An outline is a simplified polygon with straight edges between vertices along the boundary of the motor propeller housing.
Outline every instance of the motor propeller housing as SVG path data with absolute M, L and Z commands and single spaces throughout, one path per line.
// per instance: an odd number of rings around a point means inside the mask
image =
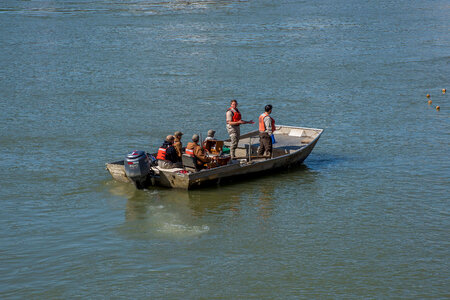
M 148 154 L 144 151 L 135 150 L 126 155 L 124 163 L 126 176 L 131 179 L 138 189 L 142 189 L 146 187 L 151 176 L 152 172 L 151 167 L 151 163 Z

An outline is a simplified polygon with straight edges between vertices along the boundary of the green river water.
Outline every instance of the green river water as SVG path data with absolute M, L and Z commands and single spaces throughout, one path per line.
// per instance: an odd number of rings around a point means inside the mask
M 233 1 L 92 1 L 23 1 L 7 0 L 0 4 L 0 202 L 0 299 L 323 299 L 450 298 L 449 253 L 450 232 L 449 191 L 450 95 L 440 91 L 450 87 L 450 6 L 448 1 L 263 0 Z M 256 120 L 265 105 L 271 102 L 276 123 L 325 129 L 310 157 L 298 168 L 238 182 L 191 191 L 158 188 L 138 192 L 132 185 L 115 182 L 105 169 L 105 163 L 121 159 L 132 150 L 156 151 L 165 136 L 181 129 L 185 146 L 192 134 L 214 129 L 218 138 L 226 138 L 225 112 L 232 98 L 238 99 L 243 118 Z M 256 129 L 257 124 L 242 126 L 242 133 Z M 427 104 L 426 94 L 431 94 L 432 105 Z

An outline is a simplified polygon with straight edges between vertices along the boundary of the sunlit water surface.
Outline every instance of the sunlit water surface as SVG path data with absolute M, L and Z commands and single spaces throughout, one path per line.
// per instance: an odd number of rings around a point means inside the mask
M 449 94 L 442 94 L 441 88 L 450 88 L 450 7 L 448 1 L 266 1 L 75 1 L 4 1 L 0 6 L 0 179 L 0 298 L 111 298 L 291 299 L 296 298 L 449 298 L 449 132 Z M 190 192 L 164 189 L 136 190 L 133 186 L 112 181 L 103 164 L 119 159 L 135 148 L 154 152 L 166 135 L 182 129 L 185 145 L 192 134 L 215 129 L 219 138 L 226 138 L 225 111 L 230 99 L 237 98 L 245 119 L 257 119 L 265 104 L 273 103 L 276 123 L 325 129 L 323 136 L 302 167 L 245 181 Z M 432 105 L 427 105 L 426 93 L 431 94 Z M 257 129 L 247 125 L 242 131 Z

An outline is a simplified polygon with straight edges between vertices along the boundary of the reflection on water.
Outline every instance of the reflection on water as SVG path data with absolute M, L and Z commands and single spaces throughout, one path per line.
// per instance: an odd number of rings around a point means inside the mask
M 201 223 L 190 211 L 188 194 L 174 191 L 166 191 L 162 189 L 156 189 L 140 191 L 136 190 L 133 185 L 127 184 L 119 184 L 123 186 L 127 185 L 128 187 L 121 189 L 126 197 L 125 212 L 125 222 L 119 226 L 118 231 L 130 238 L 138 238 L 173 237 L 189 237 L 196 236 L 209 231 L 209 227 L 205 224 Z M 115 192 L 119 191 L 116 188 Z
M 272 185 L 265 185 L 261 188 L 260 193 L 258 205 L 259 211 L 259 215 L 261 219 L 266 220 L 270 217 L 273 211 L 273 200 L 274 186 Z
M 147 190 L 137 190 L 134 185 L 110 181 L 107 185 L 109 193 L 122 199 L 126 199 L 124 216 L 125 215 L 124 223 L 119 226 L 118 231 L 129 238 L 182 237 L 198 236 L 209 232 L 211 228 L 218 224 L 208 224 L 213 218 L 209 217 L 219 215 L 233 218 L 240 217 L 242 213 L 248 214 L 250 212 L 242 212 L 243 202 L 253 207 L 257 210 L 255 217 L 264 223 L 270 219 L 275 209 L 276 201 L 275 196 L 277 189 L 283 189 L 285 185 L 290 185 L 294 182 L 303 183 L 310 185 L 315 179 L 318 173 L 310 169 L 305 164 L 295 168 L 263 175 L 218 186 L 190 191 L 174 189 L 156 188 L 151 188 Z

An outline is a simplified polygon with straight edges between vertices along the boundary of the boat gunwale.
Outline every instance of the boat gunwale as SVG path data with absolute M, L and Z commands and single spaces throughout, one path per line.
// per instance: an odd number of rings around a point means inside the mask
M 204 169 L 200 171 L 196 172 L 183 173 L 179 170 L 173 171 L 169 169 L 158 169 L 160 175 L 164 173 L 163 178 L 168 176 L 175 180 L 178 176 L 179 180 L 187 181 L 187 186 L 182 188 L 189 189 L 196 184 L 217 179 L 245 175 L 248 169 L 248 174 L 250 174 L 267 171 L 269 169 L 274 167 L 279 168 L 283 165 L 289 166 L 301 162 L 308 157 L 314 146 L 323 133 L 324 129 L 282 125 L 278 125 L 277 128 L 289 128 L 314 131 L 316 135 L 310 142 L 296 150 L 292 149 L 293 151 L 276 157 L 264 160 L 253 160 L 249 162 L 237 163 L 217 167 L 209 169 Z M 124 159 L 106 164 L 106 169 L 113 175 L 109 169 L 108 165 L 124 165 Z M 241 136 L 241 139 L 253 136 L 256 133 L 260 132 L 256 130 L 247 133 Z M 308 152 L 305 157 L 302 158 L 301 152 Z M 298 156 L 298 157 L 290 162 L 288 158 Z M 229 143 L 230 139 L 224 141 Z M 281 160 L 285 160 L 284 162 L 280 163 Z M 277 149 L 284 149 L 281 147 Z M 267 167 L 262 165 L 269 165 Z
M 286 154 L 265 160 L 254 161 L 250 164 L 235 164 L 220 166 L 210 169 L 206 169 L 196 172 L 184 174 L 189 176 L 189 180 L 192 177 L 198 177 L 195 175 L 201 174 L 201 175 L 205 174 L 206 175 L 215 171 L 222 169 L 235 168 L 239 167 L 240 168 L 244 168 L 249 167 L 256 164 L 261 164 L 271 162 L 282 159 L 286 157 L 292 156 L 301 151 L 303 151 L 312 144 L 318 139 L 319 139 L 322 134 L 324 130 L 316 128 L 300 127 L 284 125 L 279 125 L 276 127 L 301 129 L 312 130 L 318 131 L 317 136 L 310 142 L 306 145 L 290 153 L 286 153 Z M 241 138 L 248 136 L 251 134 L 259 132 L 260 131 L 256 130 L 247 133 L 241 136 Z M 124 160 L 120 160 L 114 162 L 106 163 L 106 165 L 111 164 L 123 164 Z M 173 171 L 157 169 L 161 172 L 166 172 L 171 174 L 179 172 L 177 171 Z M 229 139 L 228 139 L 224 141 L 229 141 Z
M 254 161 L 251 163 L 248 162 L 243 164 L 234 164 L 216 167 L 211 169 L 206 169 L 196 172 L 186 174 L 189 178 L 189 180 L 193 179 L 197 179 L 209 174 L 214 173 L 218 170 L 225 168 L 230 168 L 236 166 L 240 167 L 235 169 L 242 169 L 249 168 L 255 165 L 267 164 L 281 160 L 287 157 L 293 156 L 298 153 L 303 151 L 311 145 L 315 143 L 315 141 L 319 139 L 322 134 L 324 130 L 322 129 L 311 128 L 282 125 L 277 125 L 284 128 L 306 129 L 309 130 L 313 130 L 318 132 L 317 136 L 311 141 L 303 147 L 300 148 L 292 152 L 272 158 L 264 160 Z M 241 138 L 252 133 L 260 132 L 257 130 L 255 131 L 249 132 L 241 136 Z M 175 173 L 174 171 L 169 173 Z M 229 141 L 228 139 L 224 141 Z M 167 172 L 166 170 L 162 172 Z

